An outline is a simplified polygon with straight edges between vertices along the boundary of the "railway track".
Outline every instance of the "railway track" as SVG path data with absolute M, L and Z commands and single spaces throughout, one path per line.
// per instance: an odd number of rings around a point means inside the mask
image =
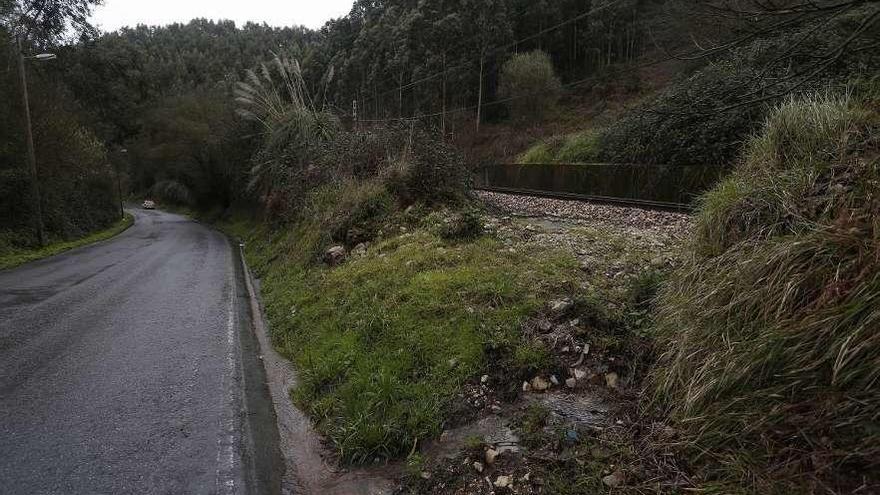
M 628 207 L 634 207 L 646 209 L 690 213 L 693 209 L 693 204 L 678 203 L 606 196 L 554 191 L 507 187 L 475 186 L 474 190 L 518 195 L 582 201 L 594 203 Z
M 542 163 L 538 164 L 500 163 L 480 166 L 475 172 L 475 190 L 581 201 L 665 211 L 688 212 L 693 210 L 693 199 L 712 187 L 719 179 L 723 171 L 720 167 L 700 165 L 672 165 L 589 163 Z

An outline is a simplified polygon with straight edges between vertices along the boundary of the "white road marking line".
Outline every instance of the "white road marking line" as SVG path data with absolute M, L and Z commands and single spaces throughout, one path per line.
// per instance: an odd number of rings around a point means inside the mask
M 225 367 L 221 381 L 222 399 L 221 424 L 221 432 L 218 442 L 216 488 L 218 494 L 236 494 L 235 475 L 235 447 L 237 434 L 233 410 L 235 403 L 234 384 L 235 356 L 235 336 L 234 332 L 235 324 L 235 302 L 236 294 L 234 257 L 230 251 L 230 267 L 228 281 L 230 289 L 227 314 L 226 349 Z

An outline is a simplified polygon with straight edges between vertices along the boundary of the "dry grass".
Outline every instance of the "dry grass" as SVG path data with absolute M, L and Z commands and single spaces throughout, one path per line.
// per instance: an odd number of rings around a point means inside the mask
M 668 411 L 703 478 L 723 492 L 766 493 L 846 492 L 880 486 L 880 389 L 880 181 L 878 134 L 880 118 L 869 100 L 819 96 L 783 103 L 769 118 L 762 132 L 748 143 L 744 159 L 732 176 L 704 198 L 700 212 L 694 258 L 663 290 L 659 299 L 658 332 L 666 348 L 651 378 L 656 401 Z

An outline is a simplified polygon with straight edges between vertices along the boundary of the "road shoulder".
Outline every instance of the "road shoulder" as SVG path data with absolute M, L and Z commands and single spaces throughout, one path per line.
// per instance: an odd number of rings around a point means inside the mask
M 0 256 L 0 270 L 11 269 L 35 261 L 50 257 L 81 247 L 86 246 L 112 238 L 122 233 L 134 224 L 134 216 L 126 212 L 125 217 L 106 229 L 87 235 L 78 239 L 54 243 L 39 249 L 25 250 L 15 250 Z

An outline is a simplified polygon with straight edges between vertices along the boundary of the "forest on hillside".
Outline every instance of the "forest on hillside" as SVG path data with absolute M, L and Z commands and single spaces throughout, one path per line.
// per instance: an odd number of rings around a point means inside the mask
M 30 64 L 35 120 L 48 119 L 36 128 L 38 159 L 48 182 L 45 203 L 50 231 L 65 237 L 108 221 L 109 198 L 94 209 L 93 220 L 66 220 L 58 205 L 75 198 L 50 182 L 61 176 L 48 172 L 62 161 L 51 155 L 83 154 L 76 166 L 89 168 L 94 189 L 112 196 L 110 162 L 122 173 L 126 190 L 143 194 L 152 188 L 171 201 L 226 208 L 235 200 L 254 196 L 236 185 L 246 183 L 260 130 L 236 116 L 235 83 L 248 80 L 247 70 L 262 72 L 274 56 L 294 60 L 315 108 L 329 110 L 350 128 L 415 122 L 446 138 L 469 134 L 476 122 L 514 122 L 522 102 L 539 101 L 538 106 L 551 107 L 559 94 L 587 94 L 595 87 L 620 86 L 638 92 L 640 69 L 677 59 L 680 72 L 671 85 L 603 131 L 601 141 L 582 155 L 606 162 L 725 163 L 735 158 L 737 145 L 761 119 L 762 109 L 790 93 L 870 77 L 876 65 L 876 2 L 784 2 L 786 8 L 755 2 L 694 2 L 687 0 L 495 0 L 489 1 L 443 0 L 415 3 L 400 1 L 356 1 L 350 14 L 316 30 L 196 20 L 184 25 L 138 26 L 98 35 L 85 21 L 92 1 L 48 2 L 57 7 L 28 20 L 28 8 L 38 3 L 4 0 L 2 47 L 4 95 L 19 92 L 13 58 L 15 30 L 27 27 L 26 52 L 53 47 L 59 59 L 45 64 Z M 5 191 L 2 209 L 6 231 L 21 231 L 28 215 L 19 100 L 7 97 L 3 103 L 2 154 Z M 503 65 L 515 56 L 537 50 L 550 56 L 549 82 L 531 81 L 512 89 L 503 87 Z M 73 15 L 61 24 L 51 18 L 64 12 Z M 72 141 L 69 150 L 43 144 Z M 74 133 L 67 140 L 50 132 Z

